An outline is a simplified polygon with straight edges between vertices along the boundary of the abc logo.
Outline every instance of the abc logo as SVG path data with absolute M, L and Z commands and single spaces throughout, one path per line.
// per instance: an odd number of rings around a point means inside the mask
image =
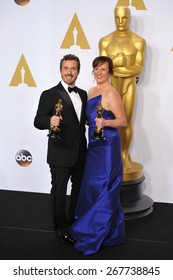
M 29 166 L 32 162 L 32 156 L 28 151 L 24 150 L 21 150 L 17 152 L 15 158 L 17 163 L 21 166 L 25 167 Z

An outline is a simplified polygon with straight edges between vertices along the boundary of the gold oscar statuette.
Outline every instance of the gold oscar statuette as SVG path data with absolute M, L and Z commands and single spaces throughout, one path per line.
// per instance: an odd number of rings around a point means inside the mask
M 94 131 L 94 135 L 92 137 L 93 139 L 98 140 L 105 140 L 103 129 L 99 128 L 96 128 Z M 97 114 L 97 118 L 102 118 L 102 114 L 104 110 L 102 106 L 102 105 L 100 100 L 99 103 L 97 107 L 96 108 Z
M 48 135 L 49 137 L 54 139 L 58 139 L 62 138 L 60 136 L 60 128 L 58 126 L 55 126 L 51 127 L 51 128 Z M 63 108 L 62 101 L 63 100 L 59 99 L 57 104 L 55 106 L 55 115 L 60 117 L 61 116 L 62 108 Z

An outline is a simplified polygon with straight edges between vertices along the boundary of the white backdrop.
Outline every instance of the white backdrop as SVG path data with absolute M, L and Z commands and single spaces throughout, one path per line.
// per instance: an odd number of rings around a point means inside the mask
M 86 1 L 72 0 L 30 0 L 28 4 L 24 6 L 17 5 L 14 0 L 1 0 L 0 5 L 0 113 L 1 130 L 0 145 L 0 189 L 50 193 L 50 177 L 49 168 L 46 162 L 47 146 L 47 131 L 40 131 L 34 128 L 33 123 L 40 95 L 42 91 L 57 84 L 60 80 L 59 69 L 59 63 L 62 56 L 68 53 L 73 53 L 78 55 L 81 61 L 82 68 L 77 85 L 87 90 L 93 85 L 92 66 L 92 60 L 99 55 L 98 44 L 99 39 L 115 30 L 114 15 L 114 8 L 118 0 L 90 0 Z M 147 45 L 145 66 L 137 87 L 137 96 L 136 109 L 134 117 L 134 135 L 130 153 L 133 160 L 144 165 L 145 185 L 144 193 L 150 196 L 154 201 L 173 203 L 173 131 L 172 127 L 173 115 L 172 105 L 173 99 L 172 75 L 173 63 L 173 47 L 172 22 L 173 0 L 137 0 L 145 4 L 146 10 L 141 10 L 130 6 L 132 17 L 131 30 L 146 39 Z M 74 44 L 72 33 L 75 26 L 78 30 L 77 43 L 80 48 Z M 20 72 L 23 65 L 25 70 L 24 81 Z M 121 2 L 134 4 L 135 0 L 131 1 L 121 0 Z

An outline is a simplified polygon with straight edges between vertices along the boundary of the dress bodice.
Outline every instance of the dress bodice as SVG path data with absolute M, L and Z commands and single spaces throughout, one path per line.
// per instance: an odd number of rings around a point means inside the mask
M 101 100 L 101 95 L 96 96 L 88 100 L 86 108 L 86 113 L 89 124 L 89 142 L 91 142 L 96 141 L 92 138 L 95 128 L 96 130 L 95 118 L 97 117 L 97 113 L 96 108 Z M 113 137 L 117 135 L 118 131 L 116 128 L 106 127 L 104 129 L 104 136 L 107 138 Z M 109 110 L 104 109 L 102 115 L 103 118 L 106 119 L 115 119 L 115 117 L 111 111 Z

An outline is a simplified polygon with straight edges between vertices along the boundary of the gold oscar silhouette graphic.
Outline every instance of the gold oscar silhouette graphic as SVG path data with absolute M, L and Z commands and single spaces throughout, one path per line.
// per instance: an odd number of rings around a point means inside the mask
M 54 139 L 58 139 L 62 138 L 60 136 L 60 128 L 57 126 L 53 126 L 50 130 L 49 134 L 48 135 L 49 137 Z M 56 111 L 55 115 L 60 117 L 61 116 L 62 108 L 63 108 L 62 101 L 63 100 L 59 99 L 57 104 L 55 106 L 55 113 Z
M 18 87 L 23 87 L 21 88 L 28 87 L 35 87 L 37 86 L 35 82 L 29 67 L 25 58 L 23 54 L 22 54 L 19 61 L 14 73 L 14 74 L 12 78 L 9 86 Z
M 144 0 L 118 0 L 116 7 L 117 6 L 131 6 L 136 8 L 136 10 L 146 10 L 146 6 L 145 5 Z
M 81 49 L 90 49 L 90 47 L 84 32 L 79 20 L 77 14 L 75 13 L 71 21 L 70 25 L 68 29 L 61 45 L 60 48 L 65 49 L 69 49 L 69 48 L 73 51 L 77 51 Z

